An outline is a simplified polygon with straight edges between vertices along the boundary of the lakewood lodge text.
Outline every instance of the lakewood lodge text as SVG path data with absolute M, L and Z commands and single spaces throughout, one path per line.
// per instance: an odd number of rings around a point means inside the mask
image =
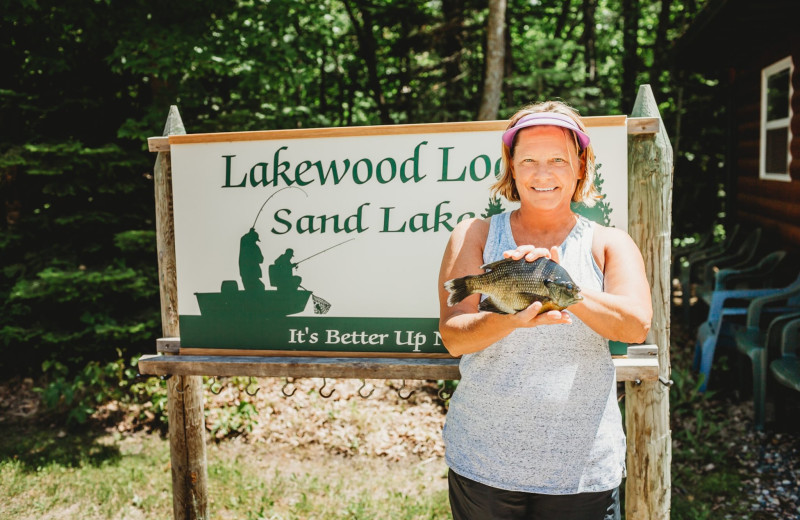
M 321 185 L 331 184 L 338 185 L 351 179 L 354 184 L 361 185 L 371 182 L 387 184 L 398 180 L 403 183 L 413 182 L 418 183 L 427 178 L 420 165 L 420 149 L 429 142 L 423 141 L 416 145 L 412 155 L 400 161 L 388 156 L 376 162 L 368 158 L 362 158 L 353 162 L 349 159 L 332 160 L 326 165 L 321 161 L 302 160 L 295 165 L 281 157 L 281 153 L 288 150 L 288 146 L 282 146 L 275 151 L 271 162 L 259 162 L 242 171 L 240 164 L 235 164 L 237 155 L 223 155 L 224 163 L 224 188 L 230 188 L 295 186 L 302 187 L 317 183 Z M 436 182 L 463 182 L 469 180 L 479 182 L 487 178 L 492 172 L 499 178 L 501 159 L 496 159 L 493 164 L 489 156 L 482 154 L 475 157 L 467 164 L 450 165 L 450 152 L 455 147 L 439 147 L 438 174 L 435 178 Z

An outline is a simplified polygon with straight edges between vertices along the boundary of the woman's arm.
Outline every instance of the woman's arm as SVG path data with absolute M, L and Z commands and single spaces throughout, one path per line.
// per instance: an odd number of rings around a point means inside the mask
M 604 288 L 602 292 L 588 289 L 580 292 L 584 299 L 575 305 L 570 306 L 569 310 L 597 333 L 609 339 L 629 343 L 640 343 L 645 341 L 649 330 L 653 312 L 649 284 L 647 280 L 641 252 L 627 233 L 616 229 L 596 226 L 593 252 L 604 273 Z
M 571 323 L 570 315 L 565 312 L 551 311 L 537 316 L 542 304 L 537 301 L 526 309 L 515 314 L 504 315 L 479 310 L 480 294 L 472 295 L 452 307 L 446 305 L 449 294 L 443 286 L 444 282 L 462 276 L 479 274 L 483 272 L 480 268 L 483 263 L 483 249 L 488 233 L 489 223 L 483 220 L 473 219 L 463 221 L 457 225 L 451 236 L 443 257 L 439 278 L 440 319 L 439 330 L 444 344 L 450 354 L 457 356 L 482 350 L 511 333 L 515 329 L 521 327 L 530 327 L 546 324 Z M 539 250 L 528 255 L 529 261 L 549 253 L 545 250 Z

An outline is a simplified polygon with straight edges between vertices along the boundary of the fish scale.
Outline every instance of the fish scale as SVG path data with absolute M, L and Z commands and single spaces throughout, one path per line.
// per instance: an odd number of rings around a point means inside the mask
M 467 276 L 445 282 L 445 288 L 449 291 L 448 305 L 453 306 L 472 294 L 481 293 L 487 297 L 479 304 L 479 309 L 504 314 L 515 313 L 526 308 L 537 300 L 543 302 L 543 306 L 539 313 L 555 310 L 561 310 L 582 299 L 579 293 L 580 289 L 573 281 L 566 270 L 557 263 L 547 258 L 542 257 L 532 261 L 506 259 L 482 266 L 484 274 Z

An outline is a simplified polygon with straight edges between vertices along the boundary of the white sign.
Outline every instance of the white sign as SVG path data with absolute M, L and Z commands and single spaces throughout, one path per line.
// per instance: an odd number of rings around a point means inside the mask
M 447 354 L 438 335 L 438 271 L 445 245 L 454 226 L 463 218 L 482 217 L 517 207 L 504 199 L 491 200 L 490 188 L 502 168 L 500 136 L 507 123 L 502 122 L 439 124 L 171 136 L 177 279 L 182 351 L 198 349 L 230 349 L 234 351 L 313 351 L 426 355 Z M 597 157 L 599 187 L 605 199 L 586 216 L 625 229 L 627 221 L 627 169 L 625 117 L 585 118 Z

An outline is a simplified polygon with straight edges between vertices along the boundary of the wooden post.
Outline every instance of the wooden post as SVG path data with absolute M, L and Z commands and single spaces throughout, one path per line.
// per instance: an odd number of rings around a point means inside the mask
M 174 520 L 192 520 L 208 518 L 207 480 L 206 452 L 204 437 L 204 414 L 202 377 L 174 375 L 168 379 L 168 412 L 173 494 Z M 154 170 L 157 246 L 162 323 L 164 337 L 179 337 L 173 210 L 172 203 L 171 155 L 169 151 L 160 151 L 157 156 Z M 186 134 L 177 106 L 171 106 L 163 134 L 163 136 Z
M 672 183 L 673 161 L 672 148 L 662 122 L 658 134 L 629 136 L 628 149 L 629 189 L 629 233 L 642 252 L 652 293 L 653 319 L 647 342 L 658 346 L 659 381 L 635 383 L 626 381 L 626 427 L 628 439 L 626 494 L 626 519 L 631 520 L 660 520 L 669 518 L 671 495 L 671 434 L 669 424 L 669 397 L 670 357 L 670 275 Z M 633 117 L 661 117 L 650 86 L 641 85 L 632 112 Z

